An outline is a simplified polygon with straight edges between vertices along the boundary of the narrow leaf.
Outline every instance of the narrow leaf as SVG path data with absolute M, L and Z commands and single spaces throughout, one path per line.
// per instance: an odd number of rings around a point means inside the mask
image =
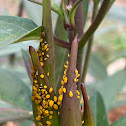
M 39 82 L 39 84 L 43 84 L 47 86 L 47 87 L 48 92 L 51 87 L 52 87 L 51 84 L 50 84 L 48 79 L 41 65 L 40 66 L 40 62 L 38 58 L 37 54 L 35 50 L 31 45 L 29 48 L 29 50 L 32 60 L 35 71 L 36 72 L 38 73 L 38 77 L 37 75 Z M 40 75 L 42 75 L 43 73 L 44 77 L 43 79 L 41 79 Z M 52 97 L 55 95 L 54 90 L 53 93 Z
M 30 58 L 27 52 L 23 50 L 22 49 L 22 54 L 24 61 L 27 71 L 29 77 L 32 83 L 33 80 L 31 75 L 32 71 L 31 68 L 32 62 L 31 64 Z
M 104 103 L 104 102 L 101 95 L 99 94 L 101 93 L 96 92 L 91 96 L 89 101 L 90 101 L 91 108 L 93 113 L 95 124 L 95 126 L 101 126 L 102 123 L 102 126 L 109 126 L 109 122 L 108 121 L 106 109 Z
M 83 84 L 81 84 L 81 89 L 83 97 L 84 103 L 84 113 L 83 114 L 84 126 L 95 126 L 94 118 L 92 112 L 88 98 L 85 85 Z
M 126 116 L 125 116 L 123 117 L 122 117 L 110 125 L 111 126 L 125 126 L 126 124 Z

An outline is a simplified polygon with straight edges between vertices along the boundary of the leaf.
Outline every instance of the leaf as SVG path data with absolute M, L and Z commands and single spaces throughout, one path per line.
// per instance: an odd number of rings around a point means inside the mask
M 89 99 L 93 114 L 95 122 L 95 126 L 101 126 L 102 123 L 102 126 L 109 126 L 107 115 L 106 109 L 104 103 L 104 102 L 101 95 L 99 94 L 101 93 L 96 92 L 89 98 L 91 99 Z
M 37 25 L 32 21 L 28 19 L 19 17 L 7 16 L 0 16 L 0 48 L 4 47 L 12 43 L 13 43 L 21 38 L 25 35 L 29 33 L 31 31 L 37 27 Z
M 55 60 L 56 64 L 55 62 L 56 75 L 56 79 L 54 79 L 58 81 L 56 83 L 58 84 L 58 82 L 60 79 L 60 75 L 63 73 L 64 67 L 60 67 L 65 65 L 64 64 L 66 57 L 65 59 L 66 53 L 67 53 L 69 52 L 65 49 L 56 45 L 55 46 L 55 51 L 56 59 L 55 57 L 56 61 Z M 67 33 L 65 29 L 64 28 L 62 18 L 59 16 L 57 20 L 55 31 L 55 35 L 60 39 L 66 41 L 67 41 Z M 60 32 L 61 30 L 62 28 L 62 32 Z
M 31 81 L 31 84 L 33 80 L 31 75 L 32 71 L 31 66 L 32 65 L 30 57 L 26 51 L 22 50 L 22 54 L 24 61 L 27 71 L 29 77 Z
M 123 117 L 122 117 L 110 125 L 111 126 L 125 126 L 126 124 L 126 116 L 125 116 Z
M 83 116 L 84 124 L 82 125 L 87 126 L 95 126 L 95 124 L 93 115 L 90 105 L 89 100 L 87 94 L 85 85 L 81 83 L 81 89 L 83 97 L 84 103 L 84 109 Z
M 32 119 L 33 115 L 32 116 L 32 112 L 26 111 L 21 109 L 9 108 L 0 108 L 0 124 L 5 123 L 8 121 L 25 120 L 23 119 Z
M 25 42 L 12 44 L 8 46 L 1 49 L 0 50 L 0 57 L 7 56 L 11 54 L 18 53 L 22 52 L 21 51 L 21 49 L 28 50 L 29 50 L 29 47 L 30 45 L 34 47 L 34 48 L 38 48 L 38 43 L 36 43 L 32 41 L 28 42 Z M 5 52 L 5 50 L 6 50 L 6 51 Z
M 41 26 L 42 22 L 42 9 L 43 7 L 39 5 L 33 3 L 27 0 L 23 0 L 23 3 L 26 11 L 29 18 L 33 21 L 39 26 Z
M 19 106 L 28 110 L 31 110 L 32 109 L 31 102 L 31 95 L 32 93 L 30 88 L 21 80 L 20 79 L 16 74 L 9 71 L 5 69 L 0 68 L 0 82 L 1 86 L 0 91 L 0 98 L 1 98 L 7 101 L 15 104 Z
M 104 100 L 104 101 L 107 111 L 114 105 L 116 98 L 119 93 L 125 84 L 126 78 L 125 79 L 126 73 L 125 71 L 120 71 L 115 74 L 107 78 L 106 79 L 96 83 L 93 83 L 92 89 L 96 90 L 100 92 Z
M 107 74 L 106 67 L 102 62 L 96 55 L 92 54 L 91 53 L 91 58 L 90 58 L 88 71 L 91 75 L 95 77 L 96 80 L 101 80 L 107 77 Z

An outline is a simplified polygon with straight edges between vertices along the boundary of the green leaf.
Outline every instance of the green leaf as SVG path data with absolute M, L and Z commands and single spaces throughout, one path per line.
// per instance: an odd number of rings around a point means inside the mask
M 19 17 L 7 16 L 0 16 L 0 48 L 4 47 L 12 43 L 13 43 L 21 38 L 25 35 L 29 33 L 31 31 L 37 27 L 37 25 L 35 23 L 28 19 Z
M 32 93 L 30 88 L 21 80 L 20 79 L 16 74 L 5 69 L 0 68 L 0 82 L 1 86 L 0 91 L 0 98 L 1 98 L 9 102 L 11 102 L 19 106 L 28 110 L 31 110 L 32 109 L 31 102 L 31 95 Z
M 90 105 L 89 100 L 87 94 L 85 85 L 81 83 L 81 89 L 83 97 L 84 103 L 84 109 L 83 116 L 84 124 L 82 125 L 87 126 L 95 126 L 95 124 L 93 115 Z
M 0 50 L 0 57 L 7 56 L 11 54 L 18 53 L 22 52 L 21 51 L 21 49 L 28 50 L 29 50 L 29 46 L 33 46 L 34 48 L 38 48 L 38 43 L 36 43 L 32 41 L 28 42 L 25 42 L 12 44 L 8 46 L 1 49 Z
M 32 112 L 26 111 L 22 109 L 8 108 L 4 109 L 6 108 L 0 108 L 0 124 L 5 123 L 8 121 L 25 120 L 23 119 L 32 119 L 33 115 L 32 116 Z
M 22 54 L 24 61 L 27 71 L 29 77 L 31 81 L 31 84 L 33 80 L 31 75 L 32 71 L 31 66 L 32 65 L 30 57 L 26 51 L 22 50 Z
M 96 55 L 92 54 L 91 53 L 91 58 L 90 58 L 88 71 L 91 75 L 95 77 L 96 80 L 101 80 L 106 78 L 107 76 L 106 66 L 102 63 L 102 62 Z
M 123 117 L 122 117 L 110 125 L 111 126 L 125 126 L 126 124 L 126 116 L 125 116 Z
M 107 110 L 108 111 L 114 104 L 117 96 L 125 84 L 126 79 L 125 75 L 126 77 L 126 71 L 120 71 L 115 74 L 107 78 L 106 79 L 99 82 L 95 83 L 92 84 L 92 89 L 96 90 L 100 92 L 104 100 Z
M 60 75 L 63 73 L 64 67 L 61 66 L 64 66 L 66 53 L 68 53 L 68 50 L 64 48 L 60 47 L 56 45 L 55 46 L 55 54 L 56 58 L 55 59 L 56 61 L 55 62 L 56 76 L 55 75 L 57 82 L 56 82 L 58 85 L 58 81 L 60 80 Z M 56 37 L 57 37 L 62 40 L 67 41 L 67 33 L 65 29 L 64 28 L 62 18 L 59 16 L 57 20 L 55 31 L 55 33 Z M 62 32 L 60 32 L 61 30 L 62 28 Z
M 29 18 L 39 26 L 41 26 L 42 22 L 42 9 L 43 7 L 34 3 L 31 2 L 27 0 L 23 0 L 24 7 Z
M 91 97 L 89 100 L 90 100 L 90 103 L 92 110 L 95 122 L 95 126 L 102 126 L 100 125 L 105 126 L 109 126 L 107 115 L 106 109 L 104 103 L 104 102 L 101 95 L 99 94 L 101 93 L 95 92 Z

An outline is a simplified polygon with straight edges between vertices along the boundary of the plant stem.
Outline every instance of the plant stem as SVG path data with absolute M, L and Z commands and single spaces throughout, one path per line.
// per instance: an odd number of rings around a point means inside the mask
M 85 61 L 82 75 L 82 81 L 84 84 L 86 76 L 89 63 L 90 56 L 91 54 L 91 49 L 92 49 L 94 34 L 89 40 L 86 53 Z M 93 9 L 92 20 L 93 23 L 93 19 L 94 20 L 96 16 L 98 11 L 98 7 L 99 3 L 95 3 L 94 1 Z
M 47 73 L 49 72 L 50 74 L 49 78 L 49 82 L 51 82 L 54 89 L 56 88 L 55 85 L 55 58 L 54 47 L 53 36 L 52 29 L 52 25 L 51 10 L 51 1 L 49 0 L 43 0 L 43 23 L 42 21 L 44 28 L 45 36 L 44 41 L 46 41 L 48 45 L 49 49 L 49 51 L 47 53 L 49 56 L 48 60 L 44 61 L 44 66 L 43 68 L 46 74 Z
M 93 34 L 96 30 L 102 21 L 105 16 L 107 11 L 110 4 L 110 1 L 112 0 L 104 0 L 98 13 L 95 19 L 92 24 L 83 36 L 79 43 L 79 46 L 84 47 L 87 41 Z
M 61 47 L 66 48 L 70 50 L 71 46 L 71 43 L 66 42 L 60 39 L 55 36 L 53 36 L 54 42 L 55 44 Z
M 57 4 L 54 3 L 56 2 L 52 2 L 51 6 L 51 10 L 58 14 L 63 18 L 64 18 L 62 10 Z M 35 3 L 39 5 L 42 5 L 43 7 L 43 2 L 39 2 L 34 0 L 27 0 L 34 3 Z

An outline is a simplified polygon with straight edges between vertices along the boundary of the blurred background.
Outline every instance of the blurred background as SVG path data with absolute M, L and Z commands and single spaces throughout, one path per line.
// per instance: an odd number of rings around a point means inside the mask
M 89 88 L 87 88 L 90 95 L 90 85 L 94 85 L 101 82 L 104 83 L 104 81 L 111 85 L 112 84 L 111 88 L 115 88 L 116 92 L 110 91 L 111 95 L 115 96 L 114 99 L 115 99 L 114 104 L 108 107 L 108 104 L 106 103 L 108 115 L 110 123 L 111 123 L 122 116 L 126 114 L 126 75 L 122 77 L 121 71 L 126 69 L 126 0 L 116 0 L 116 1 L 95 34 L 95 37 L 93 45 L 92 53 L 89 65 L 88 73 L 86 77 L 86 83 Z M 13 44 L 0 50 L 0 93 L 0 109 L 0 125 L 5 126 L 34 126 L 31 120 L 32 110 L 30 98 L 31 98 L 31 83 L 27 74 L 21 51 L 23 49 L 27 51 L 30 44 L 36 48 L 38 47 L 38 41 L 27 41 L 29 42 L 18 43 L 13 45 Z M 32 3 L 25 0 L 0 0 L 0 15 L 17 16 L 28 18 L 32 20 L 39 26 L 41 25 L 41 20 L 42 10 L 41 6 Z M 92 3 L 90 3 L 88 16 L 86 26 L 86 27 L 90 26 Z M 54 13 L 52 13 L 53 23 L 53 29 L 55 29 L 55 25 L 57 20 L 57 15 Z M 6 122 L 6 118 L 13 120 L 15 121 Z M 54 0 L 59 4 L 61 0 Z M 26 114 L 27 119 L 21 117 Z M 17 115 L 22 118 L 20 118 L 14 119 Z M 105 87 L 107 86 L 103 86 L 103 91 Z M 105 89 L 107 91 L 110 89 Z M 105 98 L 107 96 L 104 94 Z M 1 91 L 4 90 L 4 93 Z M 110 93 L 106 92 L 104 93 Z

